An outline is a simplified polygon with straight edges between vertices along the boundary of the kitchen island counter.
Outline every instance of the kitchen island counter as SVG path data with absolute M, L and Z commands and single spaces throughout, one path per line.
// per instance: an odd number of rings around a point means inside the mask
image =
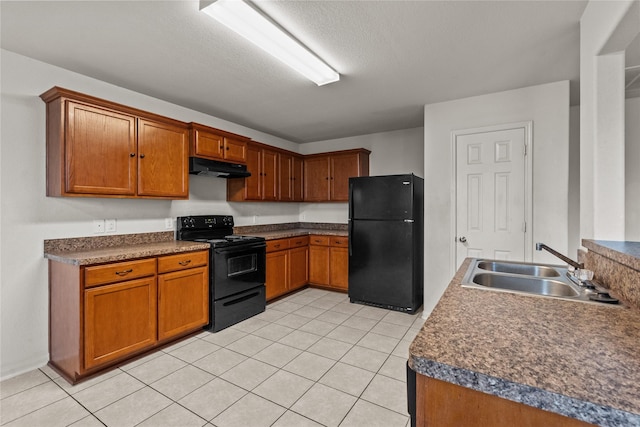
M 640 312 L 636 309 L 482 290 L 462 287 L 461 282 L 471 260 L 467 259 L 461 266 L 410 348 L 409 366 L 419 374 L 597 425 L 640 426 Z

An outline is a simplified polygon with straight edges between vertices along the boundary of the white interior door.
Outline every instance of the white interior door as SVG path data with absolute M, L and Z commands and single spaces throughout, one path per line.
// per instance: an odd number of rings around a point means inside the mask
M 505 260 L 525 261 L 526 199 L 525 177 L 526 131 L 525 127 L 455 135 L 456 163 L 456 264 L 458 268 L 466 257 L 487 258 Z

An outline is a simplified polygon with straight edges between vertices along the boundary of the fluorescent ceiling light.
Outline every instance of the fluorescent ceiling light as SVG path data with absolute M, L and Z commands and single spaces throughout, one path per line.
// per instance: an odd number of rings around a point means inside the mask
M 339 80 L 340 75 L 297 41 L 249 4 L 242 0 L 217 0 L 209 5 L 201 8 L 201 10 L 229 28 L 236 32 L 314 82 L 319 86 L 334 82 Z

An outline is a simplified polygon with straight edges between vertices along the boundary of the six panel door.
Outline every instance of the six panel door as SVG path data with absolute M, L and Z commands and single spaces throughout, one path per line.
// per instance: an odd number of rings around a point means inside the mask
M 525 245 L 525 173 L 525 128 L 510 129 L 461 135 L 456 136 L 456 148 L 457 238 L 456 251 L 457 269 L 466 257 L 483 257 L 502 260 L 524 261 Z

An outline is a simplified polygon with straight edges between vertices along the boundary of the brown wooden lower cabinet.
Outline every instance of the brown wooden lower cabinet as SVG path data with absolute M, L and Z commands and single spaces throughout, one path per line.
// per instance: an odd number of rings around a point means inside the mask
M 289 290 L 295 290 L 303 287 L 308 283 L 309 273 L 309 251 L 308 244 L 306 244 L 302 247 L 293 248 L 289 250 L 289 259 L 290 263 L 289 268 Z M 308 238 L 304 239 L 308 242 Z
M 313 235 L 310 236 L 309 257 L 310 270 L 309 275 L 309 281 L 311 284 L 342 291 L 348 291 L 348 237 L 344 236 L 335 236 Z
M 287 274 L 289 262 L 288 250 L 285 249 L 280 251 L 268 253 L 266 255 L 266 280 L 265 284 L 266 290 L 266 299 L 270 300 L 283 294 L 287 293 Z
M 84 336 L 85 340 L 84 351 L 84 368 L 89 369 L 118 359 L 132 353 L 152 346 L 157 341 L 156 330 L 156 311 L 157 292 L 155 275 L 150 277 L 90 288 L 84 291 Z
M 200 267 L 158 275 L 158 340 L 163 341 L 181 335 L 186 332 L 196 329 L 208 323 L 209 296 L 208 281 L 208 267 Z
M 267 242 L 266 266 L 266 299 L 270 300 L 305 286 L 308 281 L 308 244 L 309 240 L 307 236 L 273 240 Z
M 416 378 L 416 427 L 425 427 L 546 427 L 551 426 L 574 427 L 586 427 L 592 424 L 515 402 L 443 381 L 431 378 L 418 374 Z
M 50 364 L 67 380 L 72 383 L 177 338 L 198 330 L 208 323 L 208 251 L 197 251 L 174 255 L 87 266 L 81 266 L 49 261 L 49 287 L 50 299 L 49 322 L 49 342 Z

